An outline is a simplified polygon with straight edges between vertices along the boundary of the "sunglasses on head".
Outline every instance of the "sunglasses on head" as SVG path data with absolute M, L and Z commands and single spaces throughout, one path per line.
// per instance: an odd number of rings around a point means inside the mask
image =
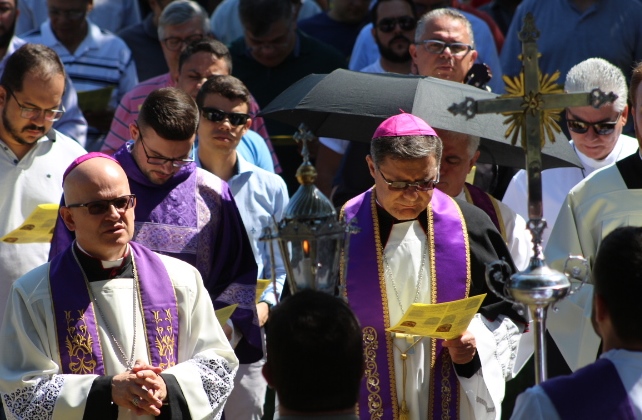
M 395 30 L 397 23 L 402 31 L 407 31 L 414 30 L 417 24 L 417 20 L 411 16 L 403 16 L 397 17 L 384 18 L 379 21 L 376 26 L 381 32 L 385 33 L 389 33 Z
M 580 134 L 586 134 L 591 126 L 597 135 L 608 135 L 613 133 L 622 114 L 620 111 L 615 121 L 611 122 L 591 123 L 577 119 L 567 119 L 567 125 L 570 131 Z
M 101 215 L 107 213 L 113 205 L 118 212 L 124 212 L 135 205 L 136 197 L 133 193 L 129 195 L 125 195 L 111 200 L 99 200 L 86 203 L 65 205 L 69 208 L 86 207 L 90 215 Z
M 387 185 L 390 190 L 398 191 L 405 190 L 409 188 L 414 187 L 418 191 L 426 192 L 434 189 L 439 182 L 438 178 L 425 181 L 414 182 L 396 181 L 388 181 L 379 168 L 379 172 L 382 178 Z
M 241 113 L 228 113 L 218 109 L 212 108 L 202 108 L 202 113 L 203 117 L 210 121 L 215 122 L 222 122 L 227 118 L 231 125 L 236 126 L 245 124 L 250 117 L 250 115 Z

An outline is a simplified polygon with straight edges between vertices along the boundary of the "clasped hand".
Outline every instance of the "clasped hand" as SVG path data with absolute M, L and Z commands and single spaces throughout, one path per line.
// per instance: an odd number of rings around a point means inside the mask
M 160 375 L 162 369 L 148 364 L 141 360 L 137 360 L 132 369 L 117 375 L 112 378 L 112 401 L 119 406 L 130 409 L 138 415 L 149 414 L 156 416 L 160 415 L 160 410 L 167 395 L 167 390 L 165 382 Z

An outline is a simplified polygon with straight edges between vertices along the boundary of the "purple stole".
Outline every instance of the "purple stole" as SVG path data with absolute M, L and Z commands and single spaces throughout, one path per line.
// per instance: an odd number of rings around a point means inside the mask
M 632 420 L 636 418 L 633 411 L 628 395 L 613 363 L 604 357 L 594 363 L 583 368 L 568 376 L 557 377 L 542 383 L 542 387 L 553 404 L 558 414 L 562 420 L 584 419 L 617 420 Z
M 91 300 L 83 271 L 73 255 L 73 243 L 63 252 L 57 255 L 50 263 L 49 278 L 51 295 L 55 319 L 61 370 L 65 374 L 87 374 L 106 375 L 100 338 L 98 332 L 97 313 Z M 166 369 L 176 364 L 178 359 L 178 346 L 179 328 L 177 303 L 173 284 L 159 257 L 148 249 L 130 241 L 135 269 L 138 273 L 139 305 L 142 305 L 147 342 L 149 362 L 153 365 Z
M 346 292 L 349 303 L 362 325 L 366 371 L 360 394 L 359 411 L 361 418 L 384 419 L 398 419 L 399 415 L 394 366 L 392 337 L 384 330 L 390 327 L 384 272 L 381 257 L 383 250 L 380 238 L 374 193 L 372 189 L 348 201 L 343 210 L 345 221 L 355 218 L 362 231 L 351 238 L 346 283 Z M 431 285 L 433 298 L 432 303 L 447 302 L 467 297 L 471 282 L 468 238 L 464 220 L 459 208 L 453 199 L 435 189 L 428 210 L 428 250 L 430 259 Z M 459 383 L 448 352 L 442 347 L 441 340 L 430 340 L 432 353 L 430 377 L 429 418 L 459 418 Z
M 492 222 L 505 240 L 507 238 L 503 221 L 501 221 L 501 212 L 495 203 L 494 198 L 480 188 L 465 182 L 466 198 L 471 197 L 469 202 L 484 211 L 490 218 Z

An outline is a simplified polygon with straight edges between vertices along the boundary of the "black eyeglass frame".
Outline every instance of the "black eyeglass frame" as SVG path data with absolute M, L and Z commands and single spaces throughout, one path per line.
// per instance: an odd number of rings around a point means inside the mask
M 180 50 L 183 45 L 187 46 L 193 42 L 199 41 L 204 39 L 206 35 L 198 33 L 200 34 L 194 34 L 184 38 L 176 37 L 168 37 L 163 39 L 162 42 L 168 50 L 172 51 L 176 51 Z
M 85 203 L 81 203 L 65 205 L 68 208 L 75 208 L 86 207 L 90 215 L 101 215 L 107 213 L 113 205 L 118 212 L 124 212 L 135 206 L 136 200 L 135 194 L 128 194 L 109 200 L 98 200 Z M 122 206 L 120 206 L 115 203 L 120 200 L 126 200 Z M 97 208 L 99 210 L 91 210 Z
M 426 192 L 434 189 L 439 182 L 439 175 L 436 179 L 432 179 L 427 181 L 416 182 L 394 181 L 389 181 L 383 174 L 379 168 L 377 168 L 383 180 L 388 186 L 389 189 L 393 191 L 402 191 L 407 189 L 413 186 L 417 191 Z
M 227 118 L 232 126 L 237 126 L 246 124 L 251 115 L 243 113 L 230 113 L 223 111 L 219 109 L 208 107 L 203 107 L 201 110 L 203 117 L 209 121 L 214 122 L 222 122 Z M 218 117 L 214 117 L 215 114 Z
M 591 126 L 592 127 L 596 135 L 609 135 L 613 133 L 622 115 L 623 111 L 620 111 L 615 121 L 605 122 L 591 123 L 578 119 L 569 119 L 567 113 L 567 126 L 570 131 L 579 134 L 586 134 Z M 573 127 L 572 128 L 572 124 L 583 125 L 583 128 Z
M 422 40 L 415 43 L 417 45 L 422 45 L 425 50 L 426 51 L 432 54 L 437 54 L 435 55 L 443 54 L 446 48 L 449 48 L 451 55 L 455 57 L 462 58 L 469 54 L 474 48 L 472 45 L 458 42 L 448 43 L 440 40 L 430 39 Z M 432 44 L 440 45 L 441 47 L 439 51 L 431 51 L 427 45 Z M 458 47 L 456 46 L 466 47 L 461 51 L 457 52 L 453 51 L 453 47 Z
M 155 156 L 150 156 L 148 152 L 144 143 L 142 132 L 138 127 L 139 135 L 139 139 L 146 157 L 149 164 L 157 166 L 162 166 L 169 162 L 171 163 L 173 167 L 179 168 L 187 165 L 195 161 L 194 152 L 194 146 L 191 147 L 190 152 L 190 157 L 186 158 L 171 158 Z

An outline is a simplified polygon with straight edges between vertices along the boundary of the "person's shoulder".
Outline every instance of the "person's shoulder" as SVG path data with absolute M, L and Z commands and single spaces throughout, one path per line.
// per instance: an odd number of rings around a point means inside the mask
M 254 181 L 262 185 L 265 190 L 270 193 L 275 193 L 282 190 L 287 190 L 285 182 L 280 175 L 270 172 L 258 166 L 244 160 L 243 165 L 245 170 L 251 171 Z
M 302 49 L 304 48 L 309 53 L 313 53 L 318 60 L 326 61 L 331 60 L 330 63 L 334 62 L 338 66 L 345 66 L 345 56 L 338 50 L 332 46 L 317 39 L 299 30 L 297 32 L 301 40 Z
M 481 228 L 494 227 L 493 223 L 487 213 L 482 210 L 478 207 L 462 199 L 452 198 L 459 207 L 468 228 L 475 227 Z
M 52 129 L 51 135 L 55 136 L 54 146 L 52 149 L 59 153 L 70 156 L 74 158 L 87 153 L 86 151 L 78 142 L 64 134 L 54 129 Z
M 33 29 L 24 33 L 20 34 L 20 38 L 25 41 L 28 42 L 33 43 L 36 41 L 41 39 L 43 35 L 40 27 Z
M 174 257 L 155 253 L 159 257 L 175 287 L 178 286 L 187 286 L 193 289 L 196 285 L 196 282 L 202 281 L 199 271 L 195 267 L 188 263 Z
M 48 262 L 31 270 L 13 282 L 13 290 L 18 291 L 31 299 L 32 300 L 39 298 L 35 295 L 44 294 L 42 293 L 49 295 L 49 269 L 50 263 Z

